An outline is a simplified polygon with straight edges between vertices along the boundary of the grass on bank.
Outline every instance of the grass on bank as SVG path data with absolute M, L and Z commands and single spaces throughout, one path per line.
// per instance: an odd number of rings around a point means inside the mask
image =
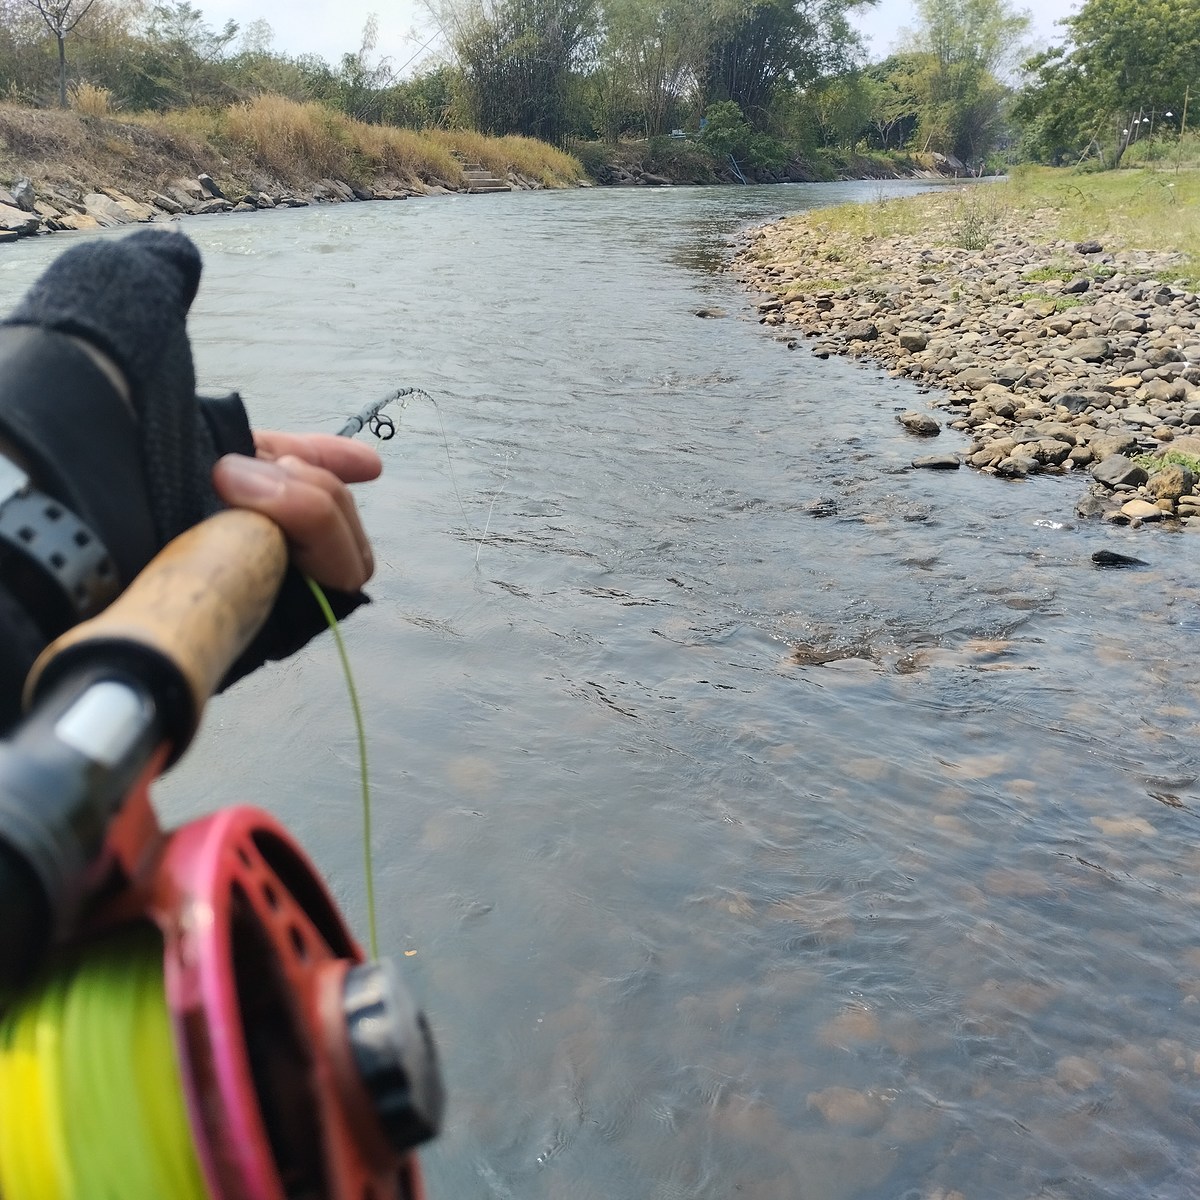
M 1152 168 L 1093 173 L 1064 169 L 1020 167 L 1004 182 L 986 182 L 898 199 L 885 199 L 827 209 L 808 215 L 806 220 L 821 231 L 879 238 L 907 235 L 928 237 L 931 245 L 955 246 L 981 251 L 1010 230 L 1024 231 L 1040 242 L 1098 240 L 1109 250 L 1130 249 L 1178 253 L 1183 257 L 1174 276 L 1194 286 L 1200 282 L 1200 169 Z
M 578 160 L 546 144 L 522 137 L 492 138 L 469 132 L 421 131 L 365 124 L 315 103 L 300 104 L 277 96 L 265 96 L 225 109 L 185 109 L 162 114 L 112 114 L 105 89 L 79 88 L 74 95 L 75 111 L 37 110 L 0 104 L 0 177 L 12 180 L 18 177 L 88 189 L 109 185 L 144 193 L 162 187 L 180 175 L 208 171 L 220 182 L 250 190 L 264 174 L 286 185 L 303 185 L 328 176 L 356 185 L 425 186 L 463 186 L 462 162 L 476 162 L 503 178 L 510 171 L 548 187 L 571 186 L 584 176 Z

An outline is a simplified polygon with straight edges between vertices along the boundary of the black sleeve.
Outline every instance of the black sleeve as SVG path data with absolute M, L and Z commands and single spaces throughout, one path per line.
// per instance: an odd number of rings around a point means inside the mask
M 46 639 L 21 605 L 13 599 L 7 589 L 0 583 L 0 736 L 7 736 L 22 715 L 21 698 L 26 678 L 34 662 L 46 643 Z

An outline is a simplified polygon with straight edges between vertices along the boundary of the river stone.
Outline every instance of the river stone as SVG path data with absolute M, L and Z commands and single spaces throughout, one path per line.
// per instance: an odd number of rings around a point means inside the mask
M 1075 510 L 1077 516 L 1087 519 L 1101 517 L 1108 511 L 1110 501 L 1106 498 L 1089 492 L 1077 502 Z
M 84 203 L 88 215 L 92 217 L 103 227 L 113 227 L 130 223 L 136 219 L 119 204 L 108 196 L 98 193 L 90 193 L 84 197 Z
M 150 202 L 154 205 L 166 212 L 173 215 L 179 214 L 183 211 L 183 207 L 178 201 L 171 197 L 158 192 L 150 194 Z
M 1086 362 L 1099 362 L 1108 359 L 1111 355 L 1111 348 L 1108 340 L 1100 337 L 1085 337 L 1076 342 L 1060 356 L 1067 359 L 1081 359 Z
M 1062 288 L 1063 294 L 1080 294 L 1088 291 L 1090 287 L 1090 282 L 1088 278 L 1084 276 L 1079 276 L 1065 283 Z
M 1123 568 L 1135 566 L 1145 566 L 1149 564 L 1140 559 L 1110 550 L 1101 550 L 1093 553 L 1090 560 L 1098 566 L 1106 568 Z
M 1147 490 L 1158 499 L 1171 499 L 1176 500 L 1193 492 L 1196 481 L 1195 472 L 1182 465 L 1173 463 L 1166 466 L 1151 477 L 1147 484 Z
M 132 221 L 139 222 L 146 222 L 154 219 L 157 213 L 152 205 L 142 203 L 122 192 L 111 188 L 102 188 L 102 192 L 123 210 Z
M 935 436 L 940 434 L 940 425 L 934 418 L 927 414 L 917 412 L 913 410 L 908 410 L 898 415 L 897 420 L 909 431 L 922 436 Z
M 1162 519 L 1165 514 L 1159 507 L 1146 501 L 1138 499 L 1133 499 L 1123 504 L 1120 510 L 1122 515 L 1132 520 L 1136 519 L 1144 521 L 1154 521 Z
M 99 222 L 92 216 L 84 212 L 78 212 L 70 211 L 62 214 L 58 219 L 58 223 L 65 229 L 80 230 L 95 229 L 100 227 Z
M 1072 446 L 1066 442 L 1051 438 L 1042 438 L 1035 445 L 1033 455 L 1041 463 L 1054 466 L 1060 465 L 1067 459 L 1071 452 Z
M 1186 434 L 1176 438 L 1173 447 L 1174 451 L 1196 458 L 1200 458 L 1200 435 Z
M 195 205 L 191 213 L 198 215 L 204 215 L 227 212 L 232 210 L 234 206 L 225 198 L 213 198 Z
M 1104 460 L 1113 455 L 1126 455 L 1137 452 L 1138 444 L 1136 436 L 1128 430 L 1117 430 L 1097 435 L 1092 438 L 1089 444 L 1097 460 Z M 1200 443 L 1200 438 L 1195 439 Z
M 1146 382 L 1139 391 L 1139 397 L 1143 400 L 1164 403 L 1171 403 L 1183 401 L 1188 393 L 1188 387 L 1185 381 L 1177 378 L 1172 380 L 1156 378 Z
M 943 470 L 959 470 L 962 461 L 953 452 L 944 454 L 936 454 L 918 457 L 912 460 L 912 467 L 920 469 Z
M 1114 393 L 1132 390 L 1144 384 L 1140 374 L 1127 373 L 1107 382 L 1099 384 L 1099 389 L 1105 392 Z
M 1148 323 L 1144 317 L 1133 313 L 1118 313 L 1110 320 L 1109 329 L 1113 332 L 1129 332 L 1142 333 L 1147 331 Z
M 1007 457 L 997 464 L 994 469 L 997 475 L 1002 477 L 1019 479 L 1037 471 L 1040 465 L 1034 456 L 1018 453 Z
M 1147 481 L 1148 475 L 1145 469 L 1132 462 L 1122 454 L 1114 453 L 1105 457 L 1092 468 L 1092 475 L 1095 480 L 1110 488 L 1121 486 L 1138 486 Z M 1094 452 L 1095 441 L 1092 446 Z
M 41 224 L 41 218 L 14 206 L 0 204 L 0 230 L 6 230 L 24 236 L 38 232 Z
M 930 340 L 923 331 L 911 329 L 903 329 L 899 334 L 898 340 L 901 347 L 905 350 L 911 352 L 918 352 L 926 349 Z
M 954 377 L 955 384 L 973 391 L 978 391 L 984 388 L 987 384 L 996 382 L 991 371 L 980 367 L 970 367 L 959 371 Z
M 1029 365 L 1013 362 L 1006 362 L 997 365 L 992 370 L 993 377 L 999 385 L 1009 388 L 1024 380 L 1030 373 Z
M 224 193 L 211 176 L 207 173 L 200 173 L 197 177 L 196 181 L 203 192 L 211 199 L 225 199 Z
M 1075 244 L 1074 248 L 1078 253 L 1088 255 L 1099 254 L 1103 252 L 1103 246 L 1098 240 L 1092 239 L 1088 239 Z
M 699 318 L 712 319 L 718 319 L 727 317 L 727 311 L 718 307 L 705 307 L 694 311 L 694 315 Z
M 879 330 L 873 322 L 864 320 L 851 322 L 844 331 L 845 337 L 850 340 L 869 341 L 877 339 L 879 335 Z
M 11 194 L 17 207 L 27 212 L 35 212 L 36 196 L 31 181 L 27 178 L 20 178 L 11 189 Z

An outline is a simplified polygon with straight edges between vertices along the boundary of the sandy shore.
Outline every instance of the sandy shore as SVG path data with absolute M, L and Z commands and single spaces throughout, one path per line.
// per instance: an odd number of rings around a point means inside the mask
M 972 221 L 969 198 L 946 192 L 932 201 L 923 197 L 921 231 L 882 235 L 825 227 L 819 210 L 751 231 L 737 255 L 734 268 L 744 283 L 768 296 L 757 304 L 761 321 L 820 357 L 841 353 L 883 366 L 929 389 L 929 411 L 910 410 L 897 415 L 915 440 L 934 438 L 946 424 L 973 439 L 964 454 L 915 454 L 914 466 L 948 470 L 964 465 L 1016 480 L 1038 472 L 1078 472 L 1088 485 L 1076 512 L 1123 523 L 1164 521 L 1200 529 L 1200 299 L 1178 280 L 1180 256 L 1106 247 L 1097 242 L 1039 241 L 1037 218 L 1017 220 L 994 210 Z

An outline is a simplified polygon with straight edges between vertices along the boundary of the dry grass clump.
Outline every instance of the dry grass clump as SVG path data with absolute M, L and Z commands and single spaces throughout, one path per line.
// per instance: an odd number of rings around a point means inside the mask
M 545 143 L 529 138 L 513 135 L 497 138 L 466 130 L 430 130 L 430 138 L 450 151 L 459 154 L 464 161 L 477 163 L 499 178 L 505 178 L 510 171 L 539 182 L 548 187 L 559 187 L 578 182 L 583 176 L 583 168 L 576 158 Z
M 70 91 L 71 107 L 82 116 L 88 117 L 101 118 L 110 116 L 114 110 L 111 90 L 84 82 L 73 86 Z
M 278 96 L 264 95 L 217 115 L 221 127 L 212 132 L 213 141 L 226 141 L 246 150 L 258 166 L 293 181 L 331 176 L 366 184 L 381 175 L 399 177 L 412 183 L 429 182 L 459 186 L 462 181 L 462 161 L 476 161 L 503 178 L 511 169 L 550 186 L 562 186 L 579 180 L 583 172 L 576 159 L 540 142 L 520 137 L 493 138 L 467 131 L 415 131 L 393 127 L 364 124 L 315 103 L 301 104 Z M 175 119 L 188 119 L 189 110 Z
M 462 183 L 462 166 L 444 146 L 432 141 L 426 134 L 407 129 L 388 126 L 359 125 L 355 131 L 360 153 L 376 173 L 409 181 L 440 182 L 454 187 Z
M 263 95 L 225 111 L 216 140 L 226 139 L 242 148 L 263 168 L 293 182 L 328 177 L 363 181 L 355 159 L 355 122 L 344 115 L 313 102 L 301 104 L 278 96 Z
M 577 160 L 549 146 L 524 138 L 488 138 L 475 134 L 427 133 L 387 126 L 367 125 L 315 103 L 303 104 L 267 94 L 228 109 L 194 108 L 163 113 L 124 114 L 116 121 L 106 107 L 111 103 L 104 89 L 82 85 L 74 91 L 74 110 L 34 110 L 0 103 L 0 179 L 26 176 L 54 186 L 67 185 L 79 191 L 112 185 L 142 196 L 179 176 L 209 171 L 226 182 L 245 183 L 264 173 L 299 187 L 330 177 L 361 185 L 398 181 L 415 188 L 432 182 L 457 187 L 463 184 L 462 164 L 453 150 L 503 176 L 511 169 L 551 187 L 577 182 L 583 172 Z

